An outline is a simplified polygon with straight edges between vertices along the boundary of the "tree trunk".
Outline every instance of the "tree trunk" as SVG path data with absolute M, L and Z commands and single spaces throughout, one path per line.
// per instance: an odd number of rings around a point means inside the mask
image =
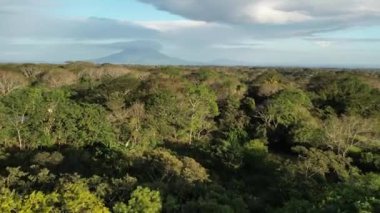
M 19 129 L 17 129 L 17 134 L 19 146 L 19 149 L 22 150 L 23 148 L 22 140 L 21 133 Z

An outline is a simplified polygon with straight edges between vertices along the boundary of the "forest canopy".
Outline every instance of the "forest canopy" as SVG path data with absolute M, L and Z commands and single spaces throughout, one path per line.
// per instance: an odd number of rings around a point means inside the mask
M 380 212 L 380 72 L 372 70 L 354 70 L 244 67 L 134 66 L 71 62 L 62 65 L 42 64 L 0 64 L 0 212 L 190 212 Z

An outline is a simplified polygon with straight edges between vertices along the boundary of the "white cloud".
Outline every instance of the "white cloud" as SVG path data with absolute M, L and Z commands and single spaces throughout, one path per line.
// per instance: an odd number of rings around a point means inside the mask
M 1 0 L 0 3 L 0 9 L 1 7 L 0 13 L 4 12 L 11 13 L 23 12 L 24 13 L 37 12 L 45 8 L 51 7 L 55 5 L 55 2 L 50 0 L 21 0 L 23 1 L 17 0 Z
M 323 48 L 327 48 L 330 47 L 333 43 L 330 41 L 325 41 L 321 40 L 323 41 L 315 41 L 315 45 L 316 44 L 321 47 Z
M 207 22 L 202 21 L 182 20 L 179 20 L 175 21 L 144 21 L 134 22 L 137 24 L 149 29 L 156 30 L 163 32 L 167 31 L 178 30 L 188 28 L 193 28 L 205 26 L 207 25 Z
M 10 14 L 0 14 L 0 37 L 8 39 L 49 39 L 71 39 L 78 40 L 101 39 L 113 39 L 124 38 L 122 39 L 139 37 L 145 39 L 154 37 L 158 32 L 155 30 L 149 29 L 131 22 L 111 19 L 97 18 L 96 17 L 79 19 L 61 19 L 59 18 L 36 14 L 29 16 L 29 14 L 15 13 Z
M 210 46 L 211 48 L 222 49 L 232 49 L 230 50 L 237 49 L 256 49 L 262 44 L 260 44 L 257 42 L 251 41 L 253 42 L 248 41 L 250 42 L 231 43 L 225 43 L 215 44 Z
M 270 25 L 303 23 L 316 24 L 322 23 L 328 25 L 332 22 L 336 24 L 343 25 L 348 22 L 352 25 L 369 24 L 378 24 L 380 20 L 380 1 L 376 0 L 319 0 L 317 1 L 305 0 L 214 0 L 141 0 L 140 1 L 151 4 L 160 9 L 191 19 L 212 22 L 218 22 L 234 24 L 246 24 L 244 25 L 265 24 Z
M 312 18 L 311 16 L 307 15 L 300 11 L 283 11 L 275 8 L 274 4 L 269 4 L 265 2 L 264 3 L 254 4 L 250 6 L 243 10 L 243 14 L 245 14 L 249 17 L 252 22 L 254 22 L 262 24 L 282 24 L 302 22 L 311 20 Z

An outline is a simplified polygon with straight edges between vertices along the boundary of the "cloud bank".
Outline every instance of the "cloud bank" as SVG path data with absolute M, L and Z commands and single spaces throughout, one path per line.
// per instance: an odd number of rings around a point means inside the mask
M 321 0 L 317 1 L 303 0 L 163 0 L 137 0 L 148 5 L 152 5 L 158 9 L 184 17 L 180 20 L 156 21 L 137 21 L 103 18 L 97 14 L 92 17 L 65 17 L 53 12 L 65 2 L 55 0 L 27 0 L 23 1 L 1 0 L 0 8 L 0 61 L 41 61 L 62 62 L 68 60 L 83 60 L 100 57 L 121 51 L 132 44 L 142 48 L 151 47 L 169 56 L 179 57 L 191 61 L 207 62 L 212 61 L 233 61 L 261 65 L 291 65 L 324 64 L 366 63 L 380 67 L 380 42 L 380 1 L 374 0 Z M 353 29 L 374 29 L 371 38 L 362 33 L 351 33 Z M 344 36 L 330 36 L 336 32 L 344 32 Z
M 287 24 L 303 22 L 347 22 L 358 23 L 364 20 L 371 22 L 375 22 L 379 20 L 380 2 L 376 0 L 319 0 L 317 1 L 303 0 L 210 0 L 139 0 L 142 2 L 148 3 L 153 5 L 159 9 L 167 11 L 191 19 L 212 22 L 218 22 L 238 24 Z

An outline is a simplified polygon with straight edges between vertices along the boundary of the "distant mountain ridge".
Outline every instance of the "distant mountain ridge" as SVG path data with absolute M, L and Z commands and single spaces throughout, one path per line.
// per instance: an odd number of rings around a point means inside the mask
M 91 60 L 96 63 L 130 64 L 153 65 L 218 65 L 227 66 L 244 65 L 248 65 L 249 63 L 240 61 L 230 60 L 232 59 L 221 58 L 210 61 L 205 61 L 199 62 L 193 61 L 189 61 L 179 58 L 170 56 L 165 54 L 161 52 L 162 45 L 154 41 L 146 40 L 137 40 L 139 41 L 126 42 L 114 43 L 111 47 L 121 49 L 120 51 L 103 57 Z
M 93 60 L 94 62 L 99 63 L 103 63 L 126 64 L 135 64 L 156 65 L 183 65 L 194 64 L 182 59 L 168 56 L 162 53 L 158 50 L 153 48 L 146 48 L 128 47 L 120 52 L 113 54 L 100 58 Z

